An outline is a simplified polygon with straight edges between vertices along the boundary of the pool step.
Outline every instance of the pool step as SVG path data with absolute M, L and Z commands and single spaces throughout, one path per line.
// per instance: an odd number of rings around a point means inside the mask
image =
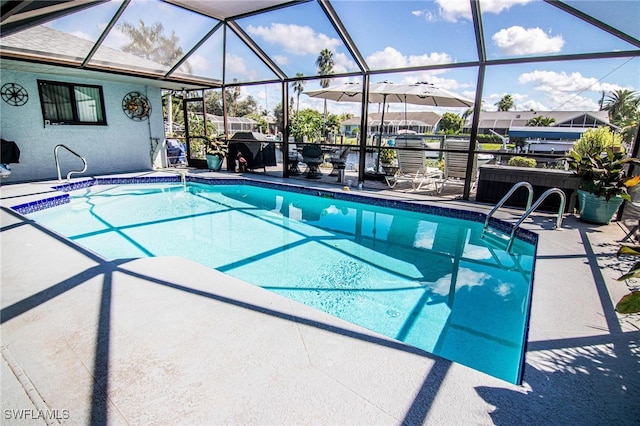
M 510 244 L 510 236 L 497 230 L 493 228 L 488 228 L 484 230 L 484 231 L 482 236 L 483 240 L 494 247 L 500 249 L 507 250 Z

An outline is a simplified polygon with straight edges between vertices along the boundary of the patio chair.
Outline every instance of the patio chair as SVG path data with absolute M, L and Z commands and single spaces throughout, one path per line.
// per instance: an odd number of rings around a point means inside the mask
M 332 170 L 329 176 L 338 176 L 337 182 L 344 182 L 344 171 L 346 167 L 346 160 L 350 150 L 350 147 L 347 147 L 342 150 L 338 149 L 331 154 L 329 160 L 332 165 Z
M 297 144 L 290 144 L 288 149 L 289 167 L 289 175 L 299 175 L 301 174 L 300 170 L 298 166 L 299 162 L 303 161 L 303 157 L 297 148 Z
M 320 144 L 308 144 L 303 147 L 302 154 L 303 159 L 302 160 L 308 167 L 306 178 L 309 179 L 322 179 L 322 174 L 319 170 L 319 165 L 323 163 L 323 153 Z
M 424 185 L 432 184 L 436 185 L 435 188 L 437 191 L 437 179 L 442 178 L 442 174 L 440 170 L 434 167 L 427 167 L 426 162 L 426 153 L 424 150 L 425 146 L 421 139 L 397 139 L 394 146 L 401 148 L 408 148 L 419 149 L 419 151 L 415 150 L 397 150 L 398 169 L 394 176 L 385 176 L 385 180 L 388 186 L 393 189 L 400 182 L 411 182 L 413 191 L 421 190 Z
M 442 192 L 443 188 L 451 185 L 462 186 L 465 184 L 468 154 L 465 152 L 444 152 L 444 175 L 443 179 L 439 184 L 438 193 Z M 445 140 L 444 145 L 445 149 L 464 151 L 469 149 L 469 140 L 451 140 Z M 471 178 L 472 187 L 477 183 L 478 165 L 477 155 L 473 155 Z

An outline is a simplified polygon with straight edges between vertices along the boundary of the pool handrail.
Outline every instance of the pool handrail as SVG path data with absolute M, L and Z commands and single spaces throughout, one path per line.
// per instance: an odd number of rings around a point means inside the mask
M 82 160 L 83 164 L 82 170 L 73 170 L 69 171 L 66 177 L 68 183 L 72 174 L 77 173 L 84 173 L 87 169 L 87 164 L 86 159 L 65 145 L 63 144 L 57 144 L 54 149 L 54 154 L 56 165 L 58 178 L 58 182 L 62 182 L 59 162 L 58 151 L 60 147 L 64 148 L 72 154 L 78 157 Z
M 527 207 L 525 212 L 513 226 L 510 235 L 506 250 L 510 251 L 514 240 L 516 231 L 527 217 L 540 206 L 541 203 L 551 194 L 556 193 L 561 197 L 560 204 L 556 221 L 556 229 L 561 229 L 562 219 L 566 201 L 566 195 L 560 188 L 551 188 L 544 192 L 532 206 L 533 188 L 531 184 L 527 182 L 518 182 L 512 186 L 512 187 L 508 192 L 487 215 L 482 233 L 482 239 L 485 235 L 485 233 L 489 226 L 489 221 L 492 216 L 509 198 L 519 187 L 526 187 L 528 190 L 528 194 Z
M 557 188 L 550 188 L 541 195 L 531 208 L 527 210 L 513 227 L 510 235 L 510 239 L 507 247 L 507 251 L 509 251 L 513 243 L 514 238 L 516 230 L 529 215 L 550 195 L 556 193 L 561 197 L 555 228 L 557 229 L 561 229 L 562 220 L 563 216 L 564 208 L 566 201 L 566 195 L 561 189 Z
M 528 196 L 525 211 L 531 207 L 533 195 L 533 186 L 528 182 L 523 181 L 515 183 L 507 193 L 496 205 L 487 215 L 484 225 L 483 229 L 483 233 L 487 229 L 490 219 L 493 215 L 511 196 L 518 188 L 522 187 L 526 187 L 528 191 Z

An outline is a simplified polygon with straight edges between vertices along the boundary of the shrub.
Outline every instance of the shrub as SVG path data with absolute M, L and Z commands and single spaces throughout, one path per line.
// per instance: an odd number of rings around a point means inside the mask
M 613 148 L 614 151 L 619 151 L 623 149 L 622 144 L 622 136 L 611 131 L 609 127 L 599 127 L 596 129 L 588 129 L 572 147 L 572 151 L 582 157 L 592 156 L 593 157 L 598 157 L 609 148 Z
M 526 157 L 519 156 L 515 156 L 511 158 L 510 158 L 508 162 L 508 166 L 520 167 L 524 167 L 535 168 L 537 163 L 535 159 Z

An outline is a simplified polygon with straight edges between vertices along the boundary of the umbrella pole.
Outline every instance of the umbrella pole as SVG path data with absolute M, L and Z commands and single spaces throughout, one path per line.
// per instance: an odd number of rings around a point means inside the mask
M 376 160 L 376 166 L 374 171 L 374 175 L 378 176 L 379 170 L 379 160 L 381 149 L 381 145 L 382 135 L 384 123 L 384 117 L 385 113 L 386 103 L 387 94 L 383 94 L 382 113 L 381 117 L 380 132 L 379 137 L 377 143 L 377 152 L 378 154 Z

